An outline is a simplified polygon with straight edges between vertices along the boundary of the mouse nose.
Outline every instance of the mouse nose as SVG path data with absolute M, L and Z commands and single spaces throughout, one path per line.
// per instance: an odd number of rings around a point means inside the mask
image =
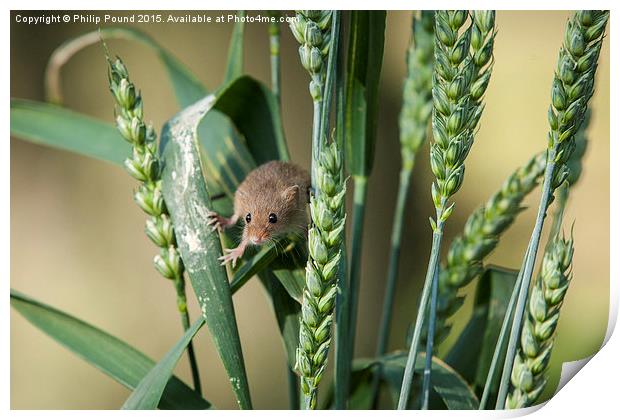
M 268 237 L 268 234 L 265 232 L 259 232 L 251 237 L 251 241 L 256 245 L 260 245 L 266 241 Z

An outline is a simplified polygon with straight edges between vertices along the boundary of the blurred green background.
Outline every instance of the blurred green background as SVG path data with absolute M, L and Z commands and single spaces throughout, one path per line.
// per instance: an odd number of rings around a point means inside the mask
M 155 359 L 161 358 L 181 334 L 173 288 L 150 265 L 156 248 L 143 236 L 144 215 L 131 199 L 135 182 L 116 166 L 11 139 L 11 287 L 79 317 L 129 342 Z M 499 12 L 497 17 L 496 60 L 479 133 L 467 163 L 467 174 L 446 232 L 447 240 L 459 233 L 468 214 L 491 195 L 517 166 L 545 147 L 550 84 L 569 11 Z M 549 393 L 556 387 L 561 362 L 583 358 L 599 349 L 607 326 L 609 298 L 609 39 L 604 40 L 597 77 L 597 90 L 591 102 L 593 113 L 582 179 L 572 192 L 564 230 L 575 220 L 574 278 L 563 308 L 552 364 Z M 397 125 L 411 12 L 388 12 L 380 103 L 379 130 L 374 170 L 370 180 L 363 260 L 360 310 L 356 351 L 358 356 L 373 355 L 385 282 L 391 220 L 396 194 L 400 158 Z M 11 408 L 16 409 L 108 409 L 119 408 L 130 392 L 70 353 L 11 310 Z M 258 408 L 287 408 L 284 354 L 271 308 L 258 282 L 251 282 L 234 298 L 254 404 Z M 391 349 L 402 348 L 407 327 L 413 319 L 426 265 L 431 237 L 427 219 L 433 212 L 430 196 L 431 177 L 426 146 L 419 155 L 407 211 Z M 37 16 L 47 12 L 11 12 L 11 96 L 44 100 L 43 75 L 50 53 L 65 40 L 97 27 L 92 24 L 27 25 L 14 23 L 16 14 Z M 231 24 L 136 24 L 184 62 L 211 90 L 222 82 Z M 284 24 L 282 28 L 282 94 L 284 126 L 294 161 L 309 167 L 312 108 L 307 89 L 308 78 L 298 61 L 295 42 Z M 67 106 L 111 122 L 113 118 L 112 100 L 108 92 L 103 52 L 98 45 L 79 53 L 65 68 L 62 81 Z M 152 51 L 126 41 L 109 41 L 109 48 L 125 60 L 134 82 L 142 89 L 147 119 L 159 127 L 178 110 L 164 70 Z M 205 328 L 195 341 L 206 397 L 219 408 L 236 408 L 226 375 Z M 487 262 L 518 268 L 529 237 L 539 190 L 526 199 L 530 209 L 522 214 Z M 269 67 L 267 28 L 262 24 L 246 24 L 245 71 L 268 85 Z M 185 355 L 175 372 L 189 383 L 190 375 Z M 461 326 L 471 306 L 470 298 L 455 320 Z M 194 320 L 200 312 L 190 291 L 190 309 Z M 214 17 L 222 12 L 206 12 Z

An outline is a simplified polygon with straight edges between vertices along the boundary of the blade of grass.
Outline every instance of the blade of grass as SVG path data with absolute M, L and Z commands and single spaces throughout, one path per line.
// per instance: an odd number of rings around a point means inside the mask
M 244 44 L 243 40 L 244 36 L 244 29 L 245 25 L 244 20 L 246 14 L 244 10 L 237 11 L 238 20 L 236 20 L 233 30 L 228 51 L 227 63 L 224 80 L 224 85 L 243 75 L 243 64 Z
M 297 375 L 291 367 L 287 364 L 286 368 L 287 374 L 288 391 L 289 401 L 289 410 L 299 410 L 300 402 L 299 387 L 300 387 Z
M 225 269 L 218 260 L 222 253 L 219 234 L 204 228 L 204 223 L 212 207 L 203 172 L 198 150 L 197 127 L 206 114 L 211 110 L 217 100 L 217 96 L 209 96 L 187 108 L 167 123 L 162 130 L 162 138 L 167 138 L 162 155 L 165 163 L 162 176 L 164 198 L 168 206 L 177 234 L 179 249 L 203 314 L 217 350 L 229 376 L 232 388 L 242 409 L 252 408 L 248 383 L 229 282 Z
M 197 332 L 204 324 L 204 318 L 201 317 L 189 328 L 175 345 L 149 372 L 141 381 L 122 406 L 122 409 L 133 410 L 145 410 L 157 408 L 167 383 L 179 359 Z
M 266 270 L 259 275 L 260 279 L 271 298 L 271 300 L 282 339 L 287 358 L 289 368 L 293 369 L 295 365 L 296 349 L 298 345 L 299 331 L 299 316 L 301 308 L 299 303 L 293 299 L 283 285 L 280 279 L 270 270 Z
M 484 386 L 494 350 L 517 278 L 518 271 L 496 266 L 488 266 L 481 275 L 475 290 L 474 304 L 471 316 L 455 342 L 443 358 L 448 364 L 458 371 L 461 376 L 472 385 L 477 394 L 481 394 Z
M 432 366 L 434 378 L 433 389 L 439 396 L 445 406 L 432 408 L 447 408 L 451 410 L 472 410 L 478 408 L 478 399 L 469 384 L 450 366 L 444 361 L 434 356 L 432 360 Z M 354 364 L 354 373 L 369 369 L 376 370 L 381 364 L 381 380 L 389 386 L 392 395 L 397 399 L 407 361 L 407 352 L 400 352 L 389 353 L 379 358 L 367 359 L 355 359 Z M 421 373 L 425 368 L 425 363 L 423 359 L 418 359 L 414 370 Z M 372 378 L 369 374 L 365 379 L 368 383 Z M 427 354 L 422 353 L 425 359 Z
M 257 253 L 248 260 L 236 271 L 230 284 L 231 292 L 233 294 L 240 290 L 252 277 L 268 267 L 275 259 L 278 254 L 277 249 L 275 244 L 270 244 L 270 245 L 262 247 L 258 253 Z
M 270 89 L 256 80 L 248 76 L 242 76 L 226 86 L 218 94 L 218 99 L 214 109 L 224 114 L 232 121 L 235 127 L 245 138 L 247 149 L 258 165 L 276 159 L 289 161 L 290 157 L 283 129 L 277 101 Z M 200 134 L 204 134 L 209 128 L 207 123 L 204 131 L 200 128 L 206 124 L 199 125 Z M 207 147 L 206 140 L 201 139 L 201 144 Z M 229 153 L 239 153 L 236 149 Z M 243 180 L 242 176 L 239 182 Z
M 38 144 L 68 151 L 122 166 L 125 159 L 132 152 L 129 144 L 123 140 L 113 125 L 59 106 L 41 102 L 19 99 L 11 99 L 10 106 L 10 125 L 11 135 Z
M 154 361 L 133 347 L 113 336 L 87 323 L 57 309 L 37 301 L 15 290 L 11 290 L 10 297 L 11 306 L 27 319 L 30 323 L 88 363 L 95 367 L 124 386 L 133 390 L 155 365 Z M 205 409 L 212 408 L 210 403 L 203 398 L 175 376 L 168 379 L 159 402 L 159 409 Z

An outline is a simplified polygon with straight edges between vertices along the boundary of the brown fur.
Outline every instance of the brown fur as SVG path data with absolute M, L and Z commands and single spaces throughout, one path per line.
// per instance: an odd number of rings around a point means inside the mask
M 307 171 L 294 164 L 277 161 L 270 161 L 253 170 L 239 186 L 235 194 L 234 205 L 234 217 L 238 217 L 245 224 L 244 237 L 250 243 L 259 244 L 278 236 L 291 232 L 302 231 L 306 228 L 308 222 L 307 205 L 309 198 L 310 177 Z M 269 223 L 269 216 L 272 212 L 278 218 L 276 223 Z M 247 213 L 251 215 L 251 221 L 248 225 L 245 221 Z

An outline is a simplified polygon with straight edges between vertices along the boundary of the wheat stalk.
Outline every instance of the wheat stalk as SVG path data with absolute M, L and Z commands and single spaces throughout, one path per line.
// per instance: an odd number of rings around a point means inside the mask
M 312 154 L 313 160 L 318 161 L 320 152 L 324 143 L 322 121 L 322 111 L 328 63 L 328 59 L 331 42 L 331 35 L 332 11 L 322 10 L 297 10 L 295 18 L 289 24 L 292 33 L 296 40 L 300 43 L 299 52 L 300 61 L 311 77 L 309 89 L 313 102 Z M 316 188 L 315 181 L 316 177 L 314 165 L 312 165 L 312 185 Z
M 420 148 L 426 139 L 432 110 L 432 82 L 434 43 L 434 11 L 422 11 L 419 17 L 414 16 L 412 20 L 412 35 L 407 52 L 407 74 L 403 89 L 403 102 L 399 118 L 401 154 L 401 167 L 397 200 L 395 210 L 391 238 L 391 245 L 388 272 L 376 353 L 377 357 L 383 356 L 387 348 L 397 281 L 402 233 L 402 225 L 415 159 Z M 374 372 L 372 396 L 377 400 L 381 372 L 380 368 Z
M 529 313 L 524 322 L 521 332 L 520 347 L 514 361 L 511 378 L 512 390 L 507 399 L 505 408 L 512 409 L 530 406 L 536 401 L 542 392 L 547 382 L 545 374 L 553 347 L 556 330 L 562 304 L 572 276 L 570 271 L 574 248 L 572 236 L 569 240 L 557 238 L 551 243 L 543 258 L 540 274 L 532 290 L 528 304 Z

